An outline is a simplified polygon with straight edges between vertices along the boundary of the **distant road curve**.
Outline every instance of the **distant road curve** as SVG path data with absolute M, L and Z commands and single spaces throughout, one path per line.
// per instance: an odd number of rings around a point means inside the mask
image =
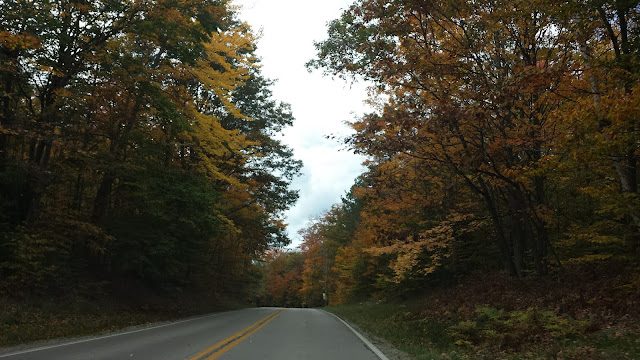
M 324 360 L 389 360 L 374 345 L 337 317 L 324 311 L 313 309 L 251 308 L 173 322 L 153 327 L 121 332 L 107 335 L 0 354 L 0 360 L 109 360 L 113 359 L 160 360 L 264 359 L 283 360 L 289 359 Z

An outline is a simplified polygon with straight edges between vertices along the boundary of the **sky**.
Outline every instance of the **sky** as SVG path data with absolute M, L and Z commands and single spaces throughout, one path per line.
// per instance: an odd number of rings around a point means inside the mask
M 308 225 L 311 218 L 321 216 L 346 193 L 363 169 L 361 164 L 364 159 L 346 150 L 339 141 L 326 139 L 329 134 L 343 137 L 351 133 L 351 129 L 343 123 L 371 110 L 364 102 L 366 95 L 366 84 L 360 83 L 353 84 L 337 78 L 325 77 L 319 69 L 309 73 L 304 64 L 314 58 L 316 53 L 313 42 L 327 39 L 326 26 L 328 22 L 339 17 L 342 10 L 351 5 L 351 0 L 302 1 L 298 0 L 234 0 L 235 4 L 241 6 L 240 18 L 251 26 L 259 36 L 257 53 L 262 59 L 262 72 L 266 77 L 277 80 L 272 89 L 276 100 L 291 104 L 295 120 L 294 125 L 283 132 L 282 141 L 294 150 L 294 156 L 304 162 L 303 175 L 293 182 L 292 187 L 298 190 L 300 197 L 296 205 L 286 213 L 289 233 L 292 240 L 291 248 L 297 247 L 301 241 L 298 231 Z

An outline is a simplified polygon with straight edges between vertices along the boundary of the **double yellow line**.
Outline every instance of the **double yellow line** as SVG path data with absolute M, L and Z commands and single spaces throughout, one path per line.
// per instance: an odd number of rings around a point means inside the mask
M 191 360 L 212 360 L 217 358 L 241 342 L 264 326 L 269 322 L 286 310 L 282 309 L 265 317 L 245 328 L 237 332 L 225 339 L 213 345 L 194 356 L 189 359 Z

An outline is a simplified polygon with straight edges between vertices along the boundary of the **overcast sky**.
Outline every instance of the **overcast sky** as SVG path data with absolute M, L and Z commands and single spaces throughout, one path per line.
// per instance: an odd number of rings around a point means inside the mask
M 363 159 L 347 151 L 339 151 L 344 147 L 335 140 L 324 139 L 328 135 L 344 136 L 352 132 L 343 122 L 352 120 L 369 109 L 363 102 L 366 97 L 366 86 L 362 84 L 349 84 L 342 80 L 322 76 L 321 71 L 308 72 L 303 64 L 315 57 L 314 41 L 326 39 L 326 23 L 340 16 L 342 10 L 351 5 L 351 0 L 302 1 L 298 0 L 235 0 L 235 4 L 241 6 L 240 18 L 248 23 L 260 37 L 257 53 L 262 59 L 263 73 L 266 77 L 277 80 L 273 88 L 274 99 L 291 104 L 295 121 L 294 126 L 284 132 L 282 141 L 294 149 L 295 157 L 304 162 L 303 175 L 293 183 L 293 187 L 300 190 L 300 198 L 296 206 L 286 213 L 290 236 L 293 240 L 292 249 L 301 243 L 297 232 L 307 224 L 310 218 L 323 214 L 332 204 L 337 203 L 363 169 L 361 165 Z

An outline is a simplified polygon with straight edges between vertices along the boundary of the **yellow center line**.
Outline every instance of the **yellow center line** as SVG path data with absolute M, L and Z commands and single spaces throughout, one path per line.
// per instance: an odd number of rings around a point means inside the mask
M 286 309 L 282 309 L 274 313 L 270 314 L 247 327 L 237 332 L 223 340 L 213 345 L 194 356 L 189 359 L 191 360 L 198 360 L 205 359 L 210 360 L 218 357 L 242 341 L 265 325 L 283 312 Z
M 284 309 L 275 314 L 275 315 L 258 326 L 227 345 L 210 355 L 206 360 L 212 360 L 216 359 L 229 350 L 241 342 L 264 326 L 275 318 L 282 313 Z

